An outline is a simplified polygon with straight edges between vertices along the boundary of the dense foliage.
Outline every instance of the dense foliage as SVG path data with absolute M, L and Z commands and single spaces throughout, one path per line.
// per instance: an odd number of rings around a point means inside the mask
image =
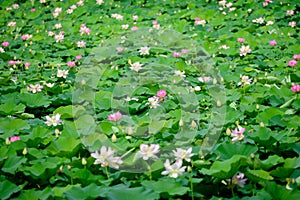
M 300 199 L 300 146 L 299 142 L 300 130 L 300 77 L 299 2 L 295 0 L 260 1 L 256 0 L 219 1 L 189 0 L 138 1 L 86 0 L 54 1 L 47 0 L 14 2 L 1 0 L 0 73 L 0 199 L 173 199 Z

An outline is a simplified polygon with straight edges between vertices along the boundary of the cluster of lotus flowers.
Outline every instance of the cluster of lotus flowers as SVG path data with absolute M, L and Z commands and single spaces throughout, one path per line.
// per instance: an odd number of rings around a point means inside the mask
M 183 159 L 187 162 L 191 162 L 191 158 L 194 154 L 190 152 L 192 152 L 192 148 L 190 147 L 189 149 L 185 150 L 181 148 L 176 148 L 176 150 L 173 150 L 173 155 L 175 158 L 175 160 L 173 164 L 171 164 L 169 159 L 166 160 L 164 164 L 165 170 L 160 174 L 164 175 L 168 175 L 169 177 L 176 178 L 179 176 L 183 175 L 187 167 L 186 166 L 182 166 L 183 164 Z M 110 147 L 102 146 L 100 150 L 101 151 L 96 151 L 93 153 L 91 153 L 91 156 L 96 159 L 94 163 L 95 164 L 100 164 L 103 168 L 109 167 L 117 169 L 119 169 L 119 165 L 123 164 L 122 158 L 117 156 L 114 156 L 115 151 Z M 134 158 L 134 160 L 140 159 L 140 158 L 146 161 L 150 160 L 151 159 L 155 159 L 153 160 L 159 159 L 157 155 L 159 152 L 160 145 L 158 144 L 151 144 L 149 145 L 145 144 L 141 144 L 140 149 L 136 154 Z

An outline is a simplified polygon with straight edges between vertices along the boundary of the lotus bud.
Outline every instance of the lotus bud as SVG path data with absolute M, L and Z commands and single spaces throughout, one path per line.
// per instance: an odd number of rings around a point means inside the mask
M 87 163 L 86 159 L 84 158 L 82 158 L 82 165 L 86 165 Z
M 115 134 L 113 134 L 111 140 L 112 138 L 112 141 L 114 144 L 117 140 L 117 138 Z
M 193 89 L 196 91 L 201 91 L 201 87 L 199 86 L 197 86 Z
M 262 122 L 260 122 L 260 127 L 264 127 L 264 123 Z
M 194 128 L 198 127 L 197 126 L 197 122 L 196 124 L 195 120 L 192 120 L 191 126 Z
M 216 85 L 217 83 L 217 79 L 215 77 L 213 80 L 213 84 Z
M 220 100 L 217 100 L 217 105 L 219 108 L 222 104 Z
M 28 151 L 27 152 L 27 148 L 24 148 L 22 154 L 25 155 L 26 155 Z
M 228 127 L 226 130 L 226 133 L 229 137 L 231 135 L 231 131 Z
M 183 120 L 181 119 L 180 118 L 179 125 L 181 128 L 184 124 Z

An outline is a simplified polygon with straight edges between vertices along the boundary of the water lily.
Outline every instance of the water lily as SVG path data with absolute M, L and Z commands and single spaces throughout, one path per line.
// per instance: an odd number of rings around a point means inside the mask
M 86 46 L 86 42 L 84 41 L 78 41 L 77 43 L 77 47 L 81 48 Z
M 95 153 L 91 153 L 91 156 L 96 159 L 94 163 L 95 164 L 101 164 L 101 167 L 106 167 L 108 166 L 112 168 L 119 169 L 119 165 L 123 163 L 121 157 L 115 157 L 114 155 L 115 151 L 111 149 L 111 147 L 102 146 L 99 153 L 99 151 L 97 151 L 93 152 Z
M 46 118 L 47 121 L 44 123 L 47 124 L 49 126 L 54 126 L 54 127 L 62 124 L 62 120 L 60 119 L 61 115 L 61 113 L 60 115 L 59 113 L 51 117 L 47 115 Z
M 137 152 L 136 157 L 139 158 L 143 158 L 143 160 L 148 160 L 150 158 L 156 158 L 156 159 L 158 158 L 155 154 L 159 153 L 159 148 L 161 147 L 157 144 L 151 144 L 150 146 L 146 144 L 141 144 L 140 147 L 140 151 Z
M 150 48 L 146 46 L 145 47 L 141 47 L 139 51 L 140 55 L 149 55 L 150 53 L 149 52 Z
M 68 67 L 72 68 L 73 67 L 75 66 L 75 61 L 68 61 L 67 63 Z
M 245 46 L 243 45 L 240 49 L 240 56 L 245 56 L 249 53 L 251 53 L 251 50 L 249 45 Z
M 38 84 L 32 85 L 34 84 L 30 84 L 27 88 L 27 90 L 33 93 L 40 92 L 42 91 L 43 87 L 42 85 Z
M 175 73 L 175 75 L 182 77 L 186 77 L 185 72 L 185 71 L 176 70 Z
M 158 97 L 154 96 L 149 98 L 148 99 L 148 104 L 150 104 L 150 108 L 155 108 L 159 106 L 159 101 L 160 99 Z
M 108 120 L 113 122 L 117 122 L 118 121 L 122 118 L 122 114 L 118 111 L 118 112 L 112 114 L 108 116 Z
M 270 41 L 269 45 L 270 43 L 270 46 L 276 46 L 277 45 L 277 41 L 275 40 L 271 40 L 273 41 Z
M 143 65 L 138 62 L 132 63 L 131 64 L 131 60 L 128 60 L 128 62 L 130 65 L 130 69 L 134 71 L 139 72 L 142 68 Z
M 245 185 L 247 180 L 249 179 L 245 178 L 244 179 L 244 174 L 242 173 L 240 173 L 234 176 L 230 179 L 227 179 L 227 182 L 229 182 L 229 184 L 234 185 L 236 185 L 242 188 L 244 188 Z
M 239 84 L 236 85 L 240 86 L 244 86 L 248 84 L 251 84 L 252 80 L 252 79 L 248 77 L 250 76 L 246 76 L 240 75 L 241 81 L 237 83 Z
M 239 127 L 231 132 L 231 136 L 233 136 L 232 142 L 237 142 L 235 141 L 243 140 L 244 138 L 243 132 L 244 133 L 246 129 L 240 126 L 237 126 Z
M 169 177 L 176 178 L 183 175 L 184 171 L 185 173 L 186 166 L 182 167 L 182 160 L 177 160 L 174 164 L 170 165 L 170 163 L 169 159 L 167 159 L 164 164 L 166 170 L 161 173 L 163 175 L 168 175 Z
M 164 99 L 165 98 L 167 94 L 166 90 L 159 90 L 157 93 L 157 97 L 161 99 Z
M 61 77 L 66 78 L 68 74 L 69 71 L 67 70 L 60 70 L 58 69 L 57 73 L 57 77 Z
M 20 137 L 18 136 L 14 136 L 10 137 L 9 141 L 12 142 L 14 142 L 20 140 Z
M 293 85 L 291 88 L 292 92 L 295 93 L 299 93 L 300 91 L 300 85 Z
M 6 47 L 9 46 L 9 42 L 5 41 L 2 43 L 2 46 Z
M 186 150 L 185 150 L 181 148 L 176 148 L 176 152 L 175 150 L 173 150 L 174 156 L 176 160 L 187 160 L 185 161 L 189 162 L 191 161 L 191 157 L 195 154 L 191 153 L 192 151 L 192 147 L 191 147 L 189 148 Z
M 289 66 L 293 67 L 297 65 L 298 62 L 295 60 L 291 60 L 288 62 L 288 66 Z

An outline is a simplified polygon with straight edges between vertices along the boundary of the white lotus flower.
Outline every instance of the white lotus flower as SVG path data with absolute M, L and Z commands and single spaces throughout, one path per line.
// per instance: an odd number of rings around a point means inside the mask
M 185 171 L 186 167 L 187 166 L 182 167 L 182 160 L 177 160 L 174 164 L 170 165 L 170 162 L 168 158 L 164 164 L 166 170 L 161 173 L 163 175 L 168 175 L 169 177 L 176 178 L 179 176 L 182 176 Z

